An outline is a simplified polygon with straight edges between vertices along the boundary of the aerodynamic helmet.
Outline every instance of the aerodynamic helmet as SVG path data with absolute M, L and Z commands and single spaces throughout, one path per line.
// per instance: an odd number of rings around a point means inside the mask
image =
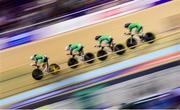
M 126 28 L 128 28 L 131 23 L 127 23 L 123 26 Z
M 95 40 L 97 40 L 102 36 L 99 35 L 95 37 Z
M 65 47 L 66 52 L 68 50 L 70 50 L 71 43 L 70 45 L 69 43 L 69 45 Z
M 34 60 L 34 59 L 36 56 L 36 54 L 35 54 L 29 58 L 32 60 Z

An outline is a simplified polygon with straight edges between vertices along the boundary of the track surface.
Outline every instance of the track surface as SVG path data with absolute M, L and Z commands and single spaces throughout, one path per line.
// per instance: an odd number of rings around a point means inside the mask
M 29 66 L 30 62 L 29 58 L 32 54 L 37 53 L 42 53 L 48 55 L 50 58 L 50 62 L 62 63 L 66 62 L 68 58 L 65 53 L 64 48 L 67 44 L 74 42 L 78 42 L 84 44 L 86 51 L 96 52 L 98 50 L 93 46 L 96 44 L 94 40 L 94 36 L 101 34 L 110 35 L 114 38 L 116 42 L 125 44 L 124 43 L 127 38 L 126 36 L 120 36 L 124 33 L 123 24 L 129 22 L 138 22 L 144 25 L 146 31 L 150 31 L 155 33 L 159 33 L 164 31 L 172 27 L 171 23 L 165 18 L 170 19 L 175 16 L 179 16 L 180 12 L 179 8 L 180 4 L 180 0 L 176 0 L 169 3 L 155 7 L 136 13 L 131 14 L 126 16 L 116 18 L 94 25 L 90 26 L 70 32 L 55 36 L 51 38 L 44 40 L 31 43 L 13 48 L 6 50 L 0 52 L 1 62 L 0 71 L 0 83 L 1 81 L 0 88 L 1 88 L 0 93 L 0 98 L 2 98 L 15 94 L 44 85 L 75 75 L 85 72 L 87 69 L 80 69 L 74 72 L 69 69 L 63 71 L 60 75 L 56 76 L 50 76 L 45 77 L 42 81 L 36 81 L 32 79 L 31 74 L 32 68 Z M 119 59 L 119 61 L 123 60 L 143 54 L 179 43 L 180 42 L 178 39 L 180 35 L 178 34 L 179 30 L 168 32 L 168 33 L 161 34 L 157 36 L 159 40 L 153 44 L 149 45 L 146 44 L 134 50 L 128 51 L 131 53 L 126 54 Z M 89 70 L 100 67 L 105 64 L 99 64 L 95 66 L 88 68 Z M 173 21 L 173 26 L 178 24 Z M 168 36 L 174 33 L 178 33 L 172 36 Z M 66 65 L 62 65 L 62 67 L 67 67 Z
M 47 84 L 52 82 L 50 81 L 57 81 L 61 79 L 75 75 L 81 73 L 85 71 L 87 71 L 87 69 L 84 69 L 82 66 L 81 69 L 77 69 L 77 71 L 73 72 L 72 71 L 74 70 L 66 70 L 61 72 L 60 75 L 52 76 L 50 75 L 46 77 L 41 81 L 32 82 L 34 81 L 31 77 L 31 74 L 24 75 L 20 77 L 15 78 L 10 80 L 8 80 L 2 83 L 3 84 L 2 87 L 3 95 L 6 95 L 16 93 L 16 91 L 19 92 L 24 90 L 27 89 L 33 88 L 37 86 Z M 112 60 L 111 63 L 113 62 L 122 61 L 129 58 L 137 56 L 140 54 L 142 55 L 143 54 L 151 52 L 149 51 L 159 50 L 159 49 L 167 47 L 178 43 L 176 42 L 179 41 L 178 38 L 180 34 L 180 33 L 178 34 L 177 34 L 172 37 L 173 36 L 166 37 L 166 39 L 162 39 L 158 41 L 153 44 L 149 45 L 150 44 L 146 44 L 146 47 L 147 51 L 144 51 L 144 45 L 141 47 L 139 47 L 135 50 L 129 50 L 129 53 L 128 50 L 126 56 L 119 57 L 117 58 Z M 106 64 L 106 62 L 102 63 L 100 63 L 96 62 L 99 63 L 95 66 L 89 67 L 88 69 L 98 68 L 99 67 Z M 164 42 L 168 43 L 165 45 L 161 45 L 161 43 L 165 43 Z M 153 45 L 154 45 L 154 47 L 150 46 Z M 30 81 L 31 79 L 32 81 L 31 83 Z M 107 63 L 109 63 L 108 61 Z M 64 74 L 61 74 L 62 73 Z

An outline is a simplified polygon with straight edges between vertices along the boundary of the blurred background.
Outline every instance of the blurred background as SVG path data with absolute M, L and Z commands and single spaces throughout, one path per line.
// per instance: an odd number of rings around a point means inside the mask
M 87 14 L 104 9 L 133 0 L 25 0 L 27 1 L 21 0 L 1 0 L 0 2 L 1 8 L 0 6 L 1 11 L 0 14 L 0 30 L 1 34 L 0 35 L 2 37 L 13 35 L 15 33 L 10 33 L 13 32 L 20 33 L 24 31 L 24 32 L 36 29 L 46 25 L 50 25 L 50 23 L 53 23 L 60 22 L 80 16 Z
M 0 99 L 1 97 L 0 109 L 63 109 L 150 109 L 180 109 L 180 36 L 180 8 L 179 10 L 180 0 L 0 0 L 0 83 Z M 97 57 L 94 64 L 88 64 L 80 61 L 79 66 L 75 69 L 70 68 L 66 62 L 71 58 L 65 54 L 64 48 L 70 43 L 78 42 L 84 44 L 86 52 L 91 52 L 96 56 L 98 49 L 93 47 L 95 44 L 94 37 L 99 34 L 112 36 L 117 44 L 121 44 L 125 46 L 126 53 L 118 56 L 108 51 L 109 55 L 106 61 L 99 61 Z M 145 43 L 138 40 L 138 44 L 136 48 L 130 49 L 126 44 L 128 37 L 122 34 L 125 33 L 124 24 L 128 22 L 138 22 L 144 26 L 145 33 L 150 32 L 154 33 L 156 38 L 153 43 Z M 45 72 L 43 78 L 40 80 L 33 79 L 32 74 L 33 69 L 30 65 L 31 62 L 29 57 L 36 53 L 46 54 L 50 59 L 50 63 L 57 63 L 61 68 L 58 74 L 52 74 Z

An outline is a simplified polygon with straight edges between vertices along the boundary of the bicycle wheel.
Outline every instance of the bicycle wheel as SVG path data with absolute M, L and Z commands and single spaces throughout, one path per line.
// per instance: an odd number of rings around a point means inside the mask
M 54 63 L 55 64 L 51 64 L 49 67 L 49 72 L 54 75 L 58 73 L 60 70 L 60 66 L 59 65 Z
M 128 48 L 132 49 L 136 48 L 137 42 L 138 41 L 134 38 L 128 38 L 126 42 L 126 44 Z
M 72 68 L 77 68 L 78 67 L 77 63 L 78 65 L 78 60 L 75 58 L 70 58 L 68 61 L 68 66 L 70 66 Z M 74 65 L 74 66 L 73 67 L 73 65 Z
M 99 60 L 103 61 L 107 59 L 108 58 L 107 53 L 107 52 L 103 50 L 99 50 L 97 53 L 97 56 Z
M 90 64 L 93 63 L 94 61 L 94 59 L 95 57 L 93 53 L 86 53 L 84 56 L 84 61 L 88 61 L 86 62 Z M 93 60 L 92 61 L 92 59 L 93 59 Z
M 149 32 L 147 33 L 142 37 L 144 38 L 145 42 L 152 43 L 153 43 L 155 39 L 155 35 L 153 33 Z
M 39 69 L 34 69 L 32 73 L 32 77 L 36 80 L 41 80 L 43 77 L 43 72 Z
M 118 45 L 115 45 L 114 49 L 114 53 L 115 51 L 117 55 L 121 55 L 125 53 L 126 50 L 125 49 L 124 45 L 120 44 L 116 44 Z

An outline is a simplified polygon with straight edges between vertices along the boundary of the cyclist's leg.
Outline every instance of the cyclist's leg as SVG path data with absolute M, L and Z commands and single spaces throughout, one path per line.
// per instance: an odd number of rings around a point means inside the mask
M 133 40 L 136 35 L 137 34 L 131 34 L 130 38 L 128 39 L 130 39 L 130 43 L 133 43 Z
M 42 59 L 38 59 L 37 62 L 37 67 L 38 65 L 40 69 L 41 68 L 43 71 L 45 67 L 44 63 L 44 60 Z
M 113 45 L 113 38 L 110 38 L 110 45 Z
M 45 68 L 47 71 L 48 73 L 49 71 L 49 64 L 47 56 L 44 60 L 44 62 L 43 62 L 45 66 Z
M 113 42 L 113 38 L 110 38 L 109 45 L 110 48 L 113 52 L 113 46 L 114 48 L 113 44 L 114 46 Z
M 137 28 L 134 28 L 130 30 L 130 33 L 132 39 L 136 34 Z
M 72 57 L 76 57 L 75 56 L 77 52 L 77 49 L 73 48 L 75 49 L 71 49 L 70 51 L 70 55 L 72 55 Z
M 84 55 L 84 47 L 82 45 L 81 48 L 79 51 L 79 55 L 82 56 Z
M 78 55 L 80 56 L 80 48 L 75 48 L 73 51 L 73 56 Z
M 140 27 L 139 30 L 138 28 L 136 32 L 139 37 L 142 37 L 143 35 L 143 27 Z
M 143 31 L 143 27 L 141 27 L 140 32 L 142 35 Z
M 129 36 L 130 35 L 131 42 L 133 38 L 134 37 L 136 28 L 131 29 L 129 32 L 130 32 Z

